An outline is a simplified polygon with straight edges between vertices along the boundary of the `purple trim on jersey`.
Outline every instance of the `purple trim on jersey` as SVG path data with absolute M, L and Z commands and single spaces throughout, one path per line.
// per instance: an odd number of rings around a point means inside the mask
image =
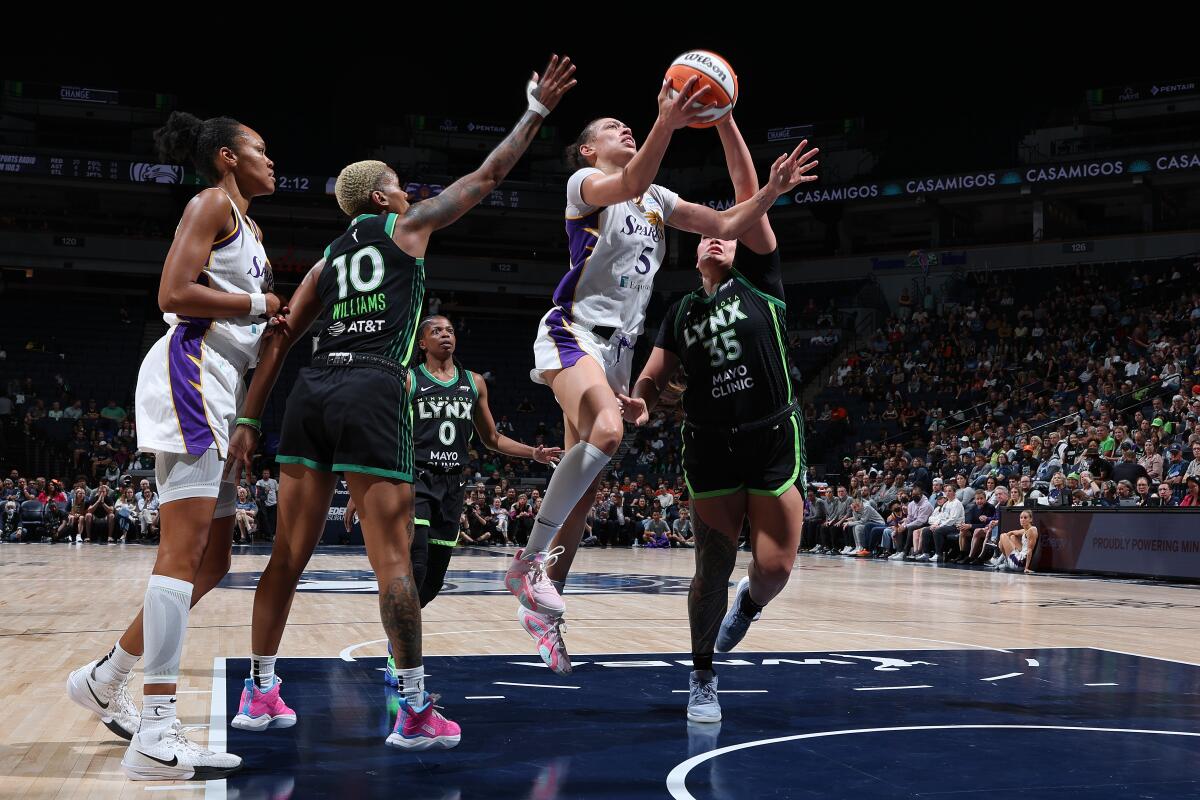
M 228 235 L 223 239 L 219 240 L 212 245 L 211 251 L 215 251 L 226 247 L 235 242 L 240 238 L 243 227 L 239 218 L 235 215 L 234 219 L 235 223 L 235 230 Z
M 202 455 L 215 441 L 206 416 L 202 391 L 201 365 L 196 362 L 202 360 L 202 341 L 212 321 L 208 320 L 189 319 L 177 325 L 168 346 L 168 363 L 172 400 L 186 450 L 192 456 Z
M 562 369 L 568 368 L 574 365 L 586 354 L 580 346 L 574 334 L 565 327 L 565 316 L 563 310 L 556 307 L 547 318 L 546 324 L 551 338 L 555 345 Z
M 553 295 L 553 302 L 570 314 L 576 290 L 583 273 L 586 263 L 598 241 L 598 235 L 592 231 L 598 230 L 600 210 L 581 218 L 566 220 L 571 268 L 560 282 Z

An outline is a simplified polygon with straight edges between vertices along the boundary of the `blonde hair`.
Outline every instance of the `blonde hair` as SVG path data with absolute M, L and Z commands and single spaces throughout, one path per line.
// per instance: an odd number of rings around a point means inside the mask
M 370 213 L 372 209 L 370 198 L 370 194 L 378 188 L 383 179 L 391 170 L 385 162 L 374 160 L 365 160 L 352 163 L 343 168 L 336 179 L 334 193 L 340 209 L 348 216 L 352 217 L 362 213 Z

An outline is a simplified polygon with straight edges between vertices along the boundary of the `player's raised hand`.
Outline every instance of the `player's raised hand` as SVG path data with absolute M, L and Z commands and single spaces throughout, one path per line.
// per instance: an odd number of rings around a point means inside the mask
M 566 55 L 560 59 L 558 55 L 552 55 L 541 77 L 537 72 L 533 72 L 530 82 L 531 86 L 529 90 L 530 95 L 548 110 L 553 110 L 561 99 L 563 95 L 577 84 L 574 75 L 576 67 Z

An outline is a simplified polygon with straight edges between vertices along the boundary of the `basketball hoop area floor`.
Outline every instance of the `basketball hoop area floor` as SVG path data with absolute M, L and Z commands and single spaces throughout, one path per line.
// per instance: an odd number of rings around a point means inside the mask
M 128 783 L 118 768 L 125 744 L 65 697 L 62 687 L 69 670 L 103 654 L 137 608 L 155 551 L 135 546 L 4 545 L 0 552 L 0 644 L 6 665 L 1 678 L 0 797 L 147 797 L 146 793 L 209 798 L 591 798 L 1200 797 L 1200 665 L 1200 594 L 1192 587 L 958 569 L 947 566 L 800 556 L 790 586 L 752 627 L 741 648 L 717 659 L 724 721 L 709 725 L 687 723 L 688 635 L 685 601 L 692 551 L 583 550 L 568 586 L 567 642 L 576 663 L 573 675 L 558 677 L 543 666 L 515 620 L 515 601 L 499 586 L 511 549 L 471 549 L 455 555 L 443 594 L 425 612 L 426 683 L 464 732 L 457 749 L 413 754 L 385 746 L 399 699 L 382 681 L 385 649 L 371 574 L 361 551 L 323 550 L 314 557 L 297 597 L 277 668 L 299 723 L 293 728 L 252 733 L 229 727 L 248 667 L 251 591 L 266 560 L 265 552 L 235 552 L 231 574 L 193 611 L 178 705 L 184 725 L 204 726 L 191 737 L 244 757 L 244 770 L 221 782 L 164 784 Z M 743 574 L 749 554 L 741 553 L 734 581 Z

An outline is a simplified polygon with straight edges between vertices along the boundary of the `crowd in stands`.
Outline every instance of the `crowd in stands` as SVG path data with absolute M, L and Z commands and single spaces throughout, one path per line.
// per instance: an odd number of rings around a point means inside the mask
M 659 548 L 694 546 L 686 489 L 683 478 L 648 477 L 639 473 L 602 481 L 598 488 L 595 504 L 586 518 L 583 547 L 636 547 Z M 477 481 L 469 490 L 460 520 L 459 543 L 521 547 L 525 545 L 541 505 L 541 490 L 516 487 L 505 478 Z
M 810 463 L 824 462 L 819 474 L 810 470 L 802 551 L 864 557 L 1001 564 L 1006 542 L 999 529 L 999 510 L 1072 507 L 1200 508 L 1200 298 L 1197 265 L 1183 261 L 1157 264 L 972 273 L 954 278 L 938 293 L 907 293 L 876 333 L 850 351 L 805 410 Z M 9 379 L 0 398 L 0 419 L 29 437 L 55 441 L 71 480 L 11 476 L 4 484 L 4 536 L 12 539 L 42 504 L 40 535 L 55 540 L 153 540 L 157 533 L 157 497 L 142 476 L 150 475 L 153 463 L 135 453 L 135 422 L 116 400 L 80 399 L 58 373 L 42 393 L 33 379 Z M 685 547 L 693 544 L 687 490 L 681 471 L 680 408 L 670 402 L 678 386 L 647 424 L 628 438 L 588 517 L 585 546 Z M 520 546 L 529 535 L 548 473 L 543 466 L 474 447 L 465 474 L 473 483 L 460 522 L 462 543 Z M 496 423 L 501 433 L 555 446 L 563 441 L 562 419 L 511 390 Z M 234 530 L 237 540 L 271 537 L 277 486 L 268 474 L 240 489 Z M 830 349 L 840 345 L 825 305 L 803 309 L 801 316 Z

